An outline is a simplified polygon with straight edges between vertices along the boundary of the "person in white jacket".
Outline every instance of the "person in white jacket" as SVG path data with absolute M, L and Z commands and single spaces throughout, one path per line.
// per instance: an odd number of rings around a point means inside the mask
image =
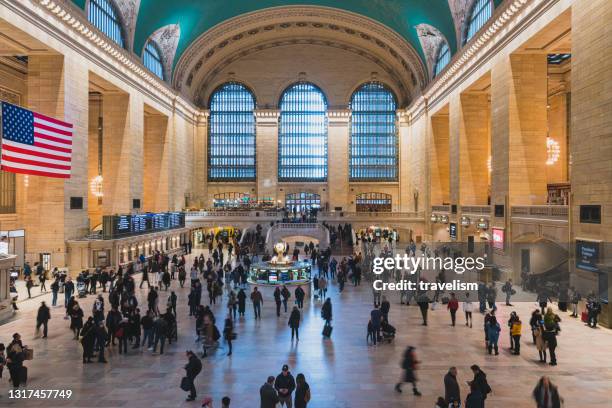
M 471 328 L 472 328 L 472 314 L 474 307 L 474 306 L 469 297 L 469 292 L 467 292 L 465 296 L 465 300 L 463 303 L 463 310 L 465 314 L 466 322 L 465 324 Z

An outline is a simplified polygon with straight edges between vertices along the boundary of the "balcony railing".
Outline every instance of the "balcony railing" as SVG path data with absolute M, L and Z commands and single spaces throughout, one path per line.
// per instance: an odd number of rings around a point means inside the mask
M 483 215 L 487 216 L 490 215 L 491 211 L 491 206 L 487 205 L 473 205 L 469 206 L 461 206 L 461 213 L 464 215 L 472 214 L 475 215 Z
M 558 220 L 567 221 L 569 216 L 569 207 L 560 205 L 538 205 L 534 206 L 515 206 L 511 207 L 511 216 L 518 218 L 531 218 L 535 219 Z
M 432 213 L 433 213 L 439 212 L 450 213 L 451 209 L 451 206 L 449 205 L 432 205 L 431 209 Z

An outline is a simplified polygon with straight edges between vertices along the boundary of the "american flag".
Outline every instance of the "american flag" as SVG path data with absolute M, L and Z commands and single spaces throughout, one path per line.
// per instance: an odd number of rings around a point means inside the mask
M 73 125 L 2 101 L 2 136 L 0 169 L 9 172 L 19 173 L 58 178 L 70 178 L 73 129 Z

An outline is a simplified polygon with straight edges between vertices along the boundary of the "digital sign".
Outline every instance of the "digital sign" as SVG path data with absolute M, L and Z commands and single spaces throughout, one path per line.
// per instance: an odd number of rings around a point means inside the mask
M 505 231 L 503 229 L 493 228 L 492 230 L 493 246 L 494 248 L 503 250 L 504 248 L 504 235 Z
M 450 237 L 452 240 L 456 240 L 457 238 L 457 224 L 455 223 L 450 223 L 449 226 L 449 233 Z
M 185 227 L 185 215 L 181 212 L 173 212 L 171 213 L 149 213 L 129 215 L 116 215 L 103 217 L 103 238 L 108 239 L 119 238 L 136 235 Z
M 599 272 L 599 268 L 596 266 L 599 262 L 600 247 L 600 243 L 592 241 L 576 240 L 576 253 L 575 257 L 576 261 L 576 267 L 580 269 L 595 272 Z

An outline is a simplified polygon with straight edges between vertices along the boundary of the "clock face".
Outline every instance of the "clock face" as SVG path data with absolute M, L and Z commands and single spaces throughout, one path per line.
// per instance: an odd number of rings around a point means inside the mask
M 285 249 L 285 245 L 283 242 L 279 242 L 275 244 L 274 248 L 276 253 L 284 253 Z

